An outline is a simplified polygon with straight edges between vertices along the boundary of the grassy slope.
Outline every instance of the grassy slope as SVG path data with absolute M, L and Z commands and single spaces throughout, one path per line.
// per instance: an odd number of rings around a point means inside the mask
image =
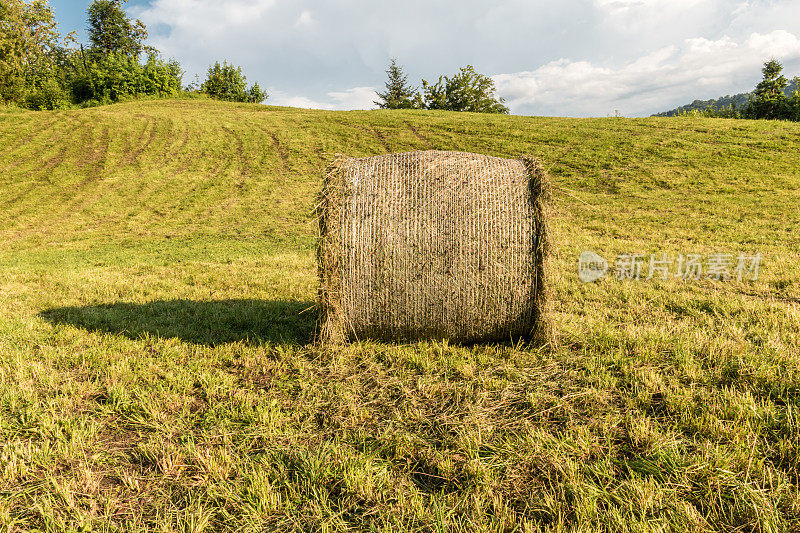
M 130 103 L 78 111 L 29 113 L 0 110 L 0 521 L 10 529 L 288 529 L 507 530 L 512 529 L 665 530 L 800 530 L 800 208 L 800 124 L 694 119 L 560 119 L 421 112 L 326 112 L 181 100 Z M 332 152 L 363 155 L 426 148 L 468 150 L 504 156 L 532 153 L 545 159 L 558 190 L 553 224 L 557 352 L 541 353 L 522 346 L 355 345 L 331 354 L 307 344 L 313 331 L 315 289 L 313 202 L 321 169 Z M 660 281 L 579 283 L 576 256 L 586 248 L 612 259 L 617 253 L 763 253 L 762 279 L 754 283 Z

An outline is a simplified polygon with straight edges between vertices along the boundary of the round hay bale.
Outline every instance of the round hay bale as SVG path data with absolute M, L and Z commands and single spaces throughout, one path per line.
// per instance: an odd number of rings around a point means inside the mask
M 547 178 L 543 167 L 535 158 L 506 159 L 470 153 L 442 151 L 419 151 L 362 158 L 337 157 L 326 170 L 318 210 L 320 233 L 318 252 L 321 310 L 319 336 L 324 343 L 369 339 L 389 341 L 411 341 L 425 339 L 446 339 L 463 343 L 528 339 L 541 344 L 551 340 L 547 317 L 545 267 L 547 248 L 546 214 Z

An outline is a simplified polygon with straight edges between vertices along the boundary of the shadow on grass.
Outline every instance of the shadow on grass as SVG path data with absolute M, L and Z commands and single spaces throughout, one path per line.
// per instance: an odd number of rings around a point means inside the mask
M 132 339 L 137 339 L 146 334 L 163 338 L 177 338 L 190 343 L 212 345 L 241 341 L 251 344 L 260 344 L 265 342 L 307 344 L 312 342 L 317 314 L 313 302 L 299 301 L 269 301 L 249 299 L 233 300 L 199 301 L 177 299 L 138 303 L 119 303 L 78 307 L 73 306 L 50 309 L 42 312 L 40 316 L 54 324 L 68 324 L 88 330 L 120 334 Z

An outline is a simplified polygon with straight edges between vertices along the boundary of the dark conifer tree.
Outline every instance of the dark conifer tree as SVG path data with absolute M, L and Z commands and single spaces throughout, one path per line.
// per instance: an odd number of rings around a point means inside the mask
M 383 109 L 408 109 L 417 107 L 418 96 L 415 88 L 409 85 L 407 78 L 402 69 L 397 63 L 396 59 L 392 58 L 390 65 L 386 72 L 388 76 L 388 80 L 385 84 L 386 91 L 382 93 L 377 93 L 380 100 L 373 102 Z

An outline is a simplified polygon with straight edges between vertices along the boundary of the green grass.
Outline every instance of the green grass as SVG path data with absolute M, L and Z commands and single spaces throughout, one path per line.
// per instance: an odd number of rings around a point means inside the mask
M 265 530 L 500 531 L 800 531 L 800 124 L 712 119 L 562 119 L 423 112 L 327 112 L 200 101 L 142 101 L 74 111 L 28 113 L 0 110 L 0 525 L 3 531 L 261 531 Z M 515 344 L 461 347 L 446 343 L 390 344 L 364 343 L 329 352 L 311 345 L 316 315 L 315 225 L 312 212 L 321 170 L 332 154 L 366 155 L 426 148 L 466 150 L 504 156 L 532 153 L 544 159 L 557 189 L 553 222 L 554 320 L 560 347 L 550 352 Z M 577 278 L 577 256 L 588 248 L 610 259 L 621 253 L 762 253 L 762 275 L 756 282 L 604 281 L 586 286 Z

